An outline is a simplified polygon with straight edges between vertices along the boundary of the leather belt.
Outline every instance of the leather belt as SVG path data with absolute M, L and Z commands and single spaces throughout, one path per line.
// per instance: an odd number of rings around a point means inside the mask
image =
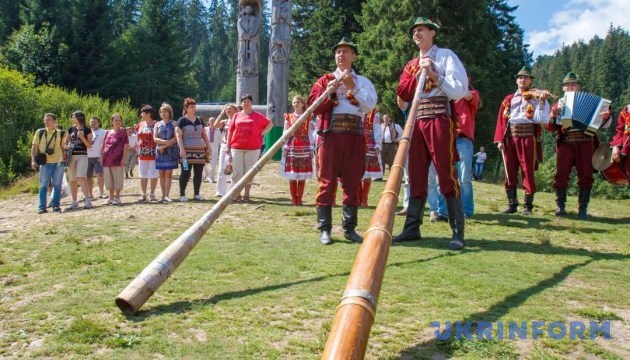
M 332 124 L 331 131 L 335 133 L 349 133 L 354 134 L 363 135 L 363 122 L 361 117 L 355 115 L 345 114 L 334 114 L 332 117 Z
M 514 137 L 520 138 L 521 137 L 528 137 L 533 136 L 535 135 L 535 131 L 534 124 L 510 124 L 510 128 L 511 136 Z
M 594 139 L 593 138 L 580 131 L 572 131 L 565 133 L 565 135 L 563 141 L 568 143 L 583 142 L 590 142 Z
M 439 115 L 448 114 L 448 98 L 444 96 L 435 97 L 420 99 L 416 115 L 416 119 L 420 118 L 433 117 Z

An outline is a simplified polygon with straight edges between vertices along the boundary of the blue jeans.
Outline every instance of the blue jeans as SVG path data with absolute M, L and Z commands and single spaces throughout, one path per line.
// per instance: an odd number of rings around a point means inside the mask
M 38 207 L 40 209 L 46 209 L 46 203 L 47 199 L 48 187 L 52 179 L 53 186 L 52 199 L 52 206 L 57 207 L 60 205 L 61 187 L 64 171 L 64 166 L 57 163 L 53 163 L 39 166 L 40 174 L 39 202 Z
M 430 212 L 439 212 L 439 208 L 441 207 L 445 208 L 446 207 L 444 198 L 439 193 L 439 188 L 437 174 L 433 162 L 431 162 L 429 169 L 428 180 L 427 197 L 427 201 L 429 208 Z M 441 201 L 444 204 L 440 204 Z
M 473 143 L 469 138 L 463 137 L 458 137 L 456 143 L 456 147 L 459 155 L 460 161 L 455 164 L 457 170 L 461 193 L 464 215 L 467 216 L 473 216 L 474 212 L 473 187 L 472 185 Z M 442 194 L 438 192 L 439 203 L 438 212 L 443 215 L 447 215 L 448 213 L 445 200 Z
M 485 164 L 485 163 L 476 162 L 475 165 L 475 176 L 477 179 L 481 179 L 483 175 Z

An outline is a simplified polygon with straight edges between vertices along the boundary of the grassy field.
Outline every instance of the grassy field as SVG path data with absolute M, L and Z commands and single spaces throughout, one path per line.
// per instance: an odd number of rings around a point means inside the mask
M 114 358 L 269 359 L 316 359 L 321 355 L 337 306 L 359 247 L 343 239 L 340 227 L 341 207 L 333 209 L 333 246 L 320 246 L 315 221 L 314 182 L 307 183 L 304 207 L 291 207 L 287 183 L 277 176 L 278 164 L 273 163 L 263 169 L 252 191 L 253 203 L 230 205 L 181 266 L 135 316 L 124 316 L 114 304 L 114 298 L 167 246 L 211 207 L 215 200 L 196 203 L 137 204 L 137 179 L 126 180 L 122 207 L 114 208 L 98 204 L 91 210 L 37 216 L 35 194 L 11 194 L 0 201 L 3 212 L 0 218 L 0 358 Z M 568 198 L 569 218 L 556 219 L 552 194 L 537 194 L 533 217 L 496 214 L 505 204 L 503 187 L 475 181 L 476 215 L 466 223 L 466 249 L 460 253 L 446 250 L 450 231 L 446 223 L 430 223 L 425 216 L 422 241 L 392 247 L 367 352 L 369 359 L 417 359 L 421 358 L 506 359 L 617 359 L 630 358 L 630 247 L 629 243 L 630 201 L 592 200 L 589 221 L 579 221 L 576 216 L 577 198 Z M 546 334 L 537 340 L 436 340 L 430 321 L 534 322 L 610 320 L 612 340 L 553 340 Z M 358 232 L 365 231 L 375 207 L 360 210 Z M 376 182 L 372 187 L 370 206 L 375 204 L 384 183 Z M 214 193 L 214 184 L 203 183 L 202 192 L 208 198 Z M 404 219 L 397 217 L 394 232 L 400 231 Z

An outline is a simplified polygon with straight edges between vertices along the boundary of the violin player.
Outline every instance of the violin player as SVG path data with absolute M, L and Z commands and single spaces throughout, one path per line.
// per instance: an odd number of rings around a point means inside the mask
M 542 145 L 541 141 L 542 129 L 541 124 L 545 124 L 549 121 L 550 107 L 546 97 L 550 95 L 548 91 L 531 89 L 534 77 L 529 66 L 524 66 L 515 76 L 518 89 L 515 93 L 507 95 L 502 102 L 498 114 L 494 138 L 494 142 L 502 154 L 505 171 L 505 177 L 504 184 L 508 201 L 508 207 L 501 213 L 508 214 L 516 213 L 519 205 L 517 195 L 518 169 L 521 168 L 522 178 L 522 185 L 525 190 L 523 215 L 531 215 L 536 187 L 534 174 L 539 164 L 542 160 Z

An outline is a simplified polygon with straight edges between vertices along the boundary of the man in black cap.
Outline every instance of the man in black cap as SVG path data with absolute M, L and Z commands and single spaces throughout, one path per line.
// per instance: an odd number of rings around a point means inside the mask
M 316 199 L 318 225 L 321 232 L 320 241 L 324 246 L 331 243 L 332 216 L 331 212 L 337 186 L 337 178 L 341 179 L 343 192 L 342 224 L 345 239 L 361 244 L 362 238 L 356 232 L 359 198 L 359 191 L 364 170 L 366 147 L 363 132 L 363 117 L 374 108 L 377 102 L 377 95 L 373 85 L 369 80 L 353 71 L 352 65 L 358 53 L 356 45 L 344 37 L 332 50 L 334 55 L 337 68 L 334 73 L 324 74 L 313 86 L 308 99 L 309 106 L 326 91 L 327 87 L 334 87 L 336 91 L 323 102 L 314 112 L 318 116 L 317 131 L 319 136 L 318 143 L 318 191 Z M 336 79 L 342 79 L 340 83 L 335 82 Z
M 574 166 L 577 172 L 579 192 L 578 199 L 578 212 L 579 218 L 584 219 L 588 218 L 587 209 L 590 199 L 591 190 L 593 183 L 593 171 L 592 158 L 594 150 L 599 146 L 599 140 L 597 135 L 592 136 L 585 133 L 583 129 L 571 127 L 565 128 L 562 123 L 563 102 L 559 101 L 551 108 L 551 120 L 546 126 L 548 130 L 556 133 L 556 151 L 557 155 L 556 166 L 556 172 L 553 183 L 556 193 L 556 201 L 557 207 L 555 215 L 560 216 L 566 215 L 565 209 L 569 176 Z M 577 74 L 570 72 L 563 78 L 562 87 L 564 92 L 573 92 L 581 90 L 581 82 Z M 603 120 L 607 120 L 611 117 L 609 110 L 603 115 Z
M 518 171 L 520 166 L 523 179 L 522 183 L 525 190 L 525 208 L 522 215 L 532 215 L 533 201 L 536 188 L 534 173 L 542 159 L 542 145 L 541 141 L 542 129 L 541 124 L 549 122 L 549 104 L 546 99 L 549 95 L 549 91 L 531 92 L 530 88 L 534 78 L 529 67 L 525 66 L 515 75 L 518 91 L 505 97 L 501 105 L 498 114 L 497 125 L 495 130 L 494 141 L 502 155 L 505 169 L 505 180 L 504 184 L 508 200 L 508 207 L 502 212 L 508 214 L 517 212 L 518 206 L 516 191 L 518 180 Z
M 466 72 L 460 60 L 451 50 L 435 46 L 433 40 L 439 27 L 435 22 L 423 17 L 418 17 L 415 22 L 409 29 L 409 33 L 420 52 L 418 56 L 407 63 L 401 75 L 397 91 L 399 102 L 408 103 L 413 100 L 421 69 L 427 69 L 427 77 L 417 112 L 409 150 L 408 169 L 410 189 L 410 197 L 405 224 L 402 233 L 392 238 L 394 242 L 419 240 L 421 236 L 419 227 L 422 222 L 423 211 L 427 198 L 429 166 L 433 161 L 439 180 L 440 188 L 447 202 L 452 238 L 449 244 L 449 249 L 458 250 L 464 248 L 464 217 L 458 176 L 454 165 L 459 159 L 455 143 L 457 138 L 456 127 L 456 119 L 451 118 L 449 100 L 458 100 L 466 94 L 468 85 Z

